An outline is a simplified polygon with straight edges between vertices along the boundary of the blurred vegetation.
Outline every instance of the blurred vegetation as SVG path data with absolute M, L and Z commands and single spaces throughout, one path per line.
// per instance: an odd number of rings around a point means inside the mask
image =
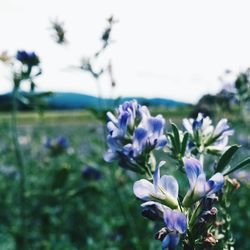
M 102 123 L 95 119 L 92 113 L 84 112 L 52 112 L 45 114 L 41 117 L 34 113 L 19 113 L 18 118 L 19 134 L 18 139 L 21 146 L 24 158 L 26 182 L 25 196 L 26 200 L 25 223 L 27 227 L 26 237 L 27 241 L 26 249 L 60 250 L 65 249 L 113 249 L 155 249 L 160 248 L 160 242 L 153 241 L 154 223 L 140 218 L 140 207 L 131 190 L 132 184 L 137 178 L 134 173 L 128 172 L 114 165 L 106 164 L 102 158 L 105 147 L 102 128 Z M 17 197 L 20 174 L 13 157 L 14 153 L 10 133 L 9 114 L 0 114 L 0 131 L 1 135 L 0 148 L 0 186 L 1 198 L 0 215 L 1 219 L 0 228 L 0 249 L 18 249 L 18 241 L 22 233 L 19 229 L 20 219 L 18 211 L 19 203 Z M 243 177 L 240 189 L 235 192 L 231 205 L 232 227 L 236 240 L 235 249 L 249 249 L 250 245 L 247 239 L 250 231 L 249 193 L 250 188 L 249 177 L 247 182 Z M 223 113 L 223 117 L 227 116 L 236 131 L 233 141 L 243 145 L 241 152 L 245 157 L 249 152 L 249 139 L 250 127 L 244 125 L 236 112 Z M 163 113 L 167 121 L 171 118 L 181 126 L 181 118 L 190 114 L 192 108 L 187 107 L 176 109 L 153 109 L 151 113 Z M 46 138 L 54 138 L 58 136 L 64 136 L 68 141 L 68 148 L 57 155 L 50 154 L 49 148 L 45 147 Z

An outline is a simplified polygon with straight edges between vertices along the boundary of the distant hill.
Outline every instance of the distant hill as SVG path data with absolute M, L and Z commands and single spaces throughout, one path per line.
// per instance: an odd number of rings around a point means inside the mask
M 186 106 L 188 103 L 176 101 L 170 99 L 158 98 L 129 97 L 125 97 L 114 100 L 109 98 L 102 99 L 92 96 L 84 94 L 77 93 L 61 92 L 56 92 L 50 96 L 43 99 L 46 103 L 46 109 L 53 110 L 65 110 L 88 109 L 97 109 L 101 106 L 104 110 L 110 107 L 112 107 L 115 103 L 116 105 L 125 101 L 136 99 L 140 104 L 157 107 L 159 106 L 172 107 Z M 10 110 L 11 99 L 11 95 L 12 94 L 8 93 L 0 96 L 0 110 Z M 22 103 L 21 108 L 24 109 L 28 109 Z

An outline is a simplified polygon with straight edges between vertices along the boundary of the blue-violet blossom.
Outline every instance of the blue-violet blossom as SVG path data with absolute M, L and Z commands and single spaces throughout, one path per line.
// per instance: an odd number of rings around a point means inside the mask
M 184 164 L 185 170 L 189 183 L 190 187 L 187 193 L 184 198 L 183 203 L 184 207 L 188 207 L 193 203 L 194 203 L 202 198 L 206 196 L 208 197 L 221 190 L 224 184 L 224 178 L 222 174 L 221 173 L 217 173 L 211 177 L 207 182 L 206 180 L 206 176 L 204 172 L 203 167 L 200 162 L 200 161 L 194 158 L 184 158 Z
M 185 128 L 191 136 L 191 141 L 188 145 L 196 146 L 200 153 L 206 150 L 213 152 L 221 152 L 225 151 L 229 140 L 229 136 L 233 135 L 234 131 L 230 129 L 228 124 L 227 119 L 221 119 L 215 127 L 212 125 L 212 121 L 208 116 L 204 117 L 203 114 L 199 113 L 196 119 L 183 119 L 183 124 Z
M 160 167 L 166 163 L 164 162 L 160 162 L 155 171 L 153 177 L 153 184 L 149 181 L 145 179 L 141 179 L 141 180 L 135 182 L 133 187 L 133 191 L 136 197 L 142 200 L 147 201 L 155 201 L 160 202 L 169 207 L 173 209 L 179 208 L 178 207 L 178 192 L 179 188 L 178 183 L 174 177 L 168 175 L 164 175 L 160 178 Z
M 161 149 L 167 144 L 167 140 L 164 134 L 165 122 L 164 118 L 160 115 L 153 117 L 151 116 L 149 111 L 146 106 L 142 106 L 138 104 L 136 100 L 131 101 L 123 103 L 117 110 L 117 116 L 114 115 L 110 112 L 107 113 L 108 120 L 107 127 L 108 131 L 107 142 L 109 148 L 107 152 L 104 156 L 104 158 L 108 163 L 115 159 L 126 158 L 127 161 L 131 162 L 135 161 L 138 157 L 149 154 L 153 149 Z

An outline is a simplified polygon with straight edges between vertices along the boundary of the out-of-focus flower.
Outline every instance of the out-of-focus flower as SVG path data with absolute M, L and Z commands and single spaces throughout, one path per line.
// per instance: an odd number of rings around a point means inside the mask
M 27 136 L 20 136 L 19 135 L 18 140 L 21 145 L 25 145 L 29 144 L 31 140 L 30 136 L 26 135 Z
M 207 151 L 218 153 L 225 151 L 228 143 L 229 136 L 233 135 L 234 131 L 230 129 L 228 124 L 227 119 L 221 119 L 215 127 L 212 125 L 212 121 L 208 116 L 204 117 L 200 112 L 196 119 L 184 119 L 183 124 L 185 128 L 191 136 L 191 142 L 188 144 L 193 146 L 193 148 L 197 148 L 200 153 Z
M 139 105 L 134 99 L 134 101 L 126 102 L 119 106 L 116 116 L 109 112 L 107 114 L 109 120 L 107 124 L 108 132 L 107 141 L 109 149 L 105 155 L 105 160 L 109 162 L 115 159 L 122 160 L 125 164 L 130 162 L 131 164 L 138 163 L 140 157 L 144 157 L 143 160 L 149 155 L 151 151 L 155 149 L 157 150 L 163 148 L 167 144 L 167 140 L 164 134 L 165 121 L 161 115 L 154 117 L 151 116 L 147 107 Z
M 206 176 L 203 170 L 203 166 L 201 164 L 197 159 L 193 158 L 184 158 L 184 164 L 186 173 L 189 183 L 190 187 L 189 190 L 185 196 L 183 202 L 184 207 L 188 207 L 193 203 L 197 201 L 206 196 L 208 196 L 208 197 L 221 190 L 224 184 L 224 178 L 222 174 L 221 173 L 217 173 L 211 177 L 207 182 L 206 180 Z
M 52 154 L 59 154 L 65 151 L 66 151 L 69 146 L 68 139 L 63 136 L 59 136 L 55 138 L 47 138 L 44 145 L 45 145 L 45 147 L 49 149 Z
M 153 184 L 149 181 L 145 179 L 141 179 L 141 180 L 135 182 L 133 187 L 133 191 L 136 197 L 142 200 L 147 201 L 157 201 L 169 207 L 174 209 L 178 208 L 178 190 L 179 188 L 178 183 L 174 177 L 172 176 L 164 175 L 160 178 L 160 167 L 166 163 L 164 162 L 160 162 L 160 163 L 157 167 L 155 172 L 153 176 Z
M 96 168 L 89 166 L 85 167 L 82 171 L 81 174 L 84 179 L 91 180 L 100 180 L 102 176 L 101 172 Z
M 8 53 L 7 51 L 3 51 L 0 55 L 0 61 L 1 61 L 6 64 L 7 64 L 11 63 L 12 59 L 12 58 Z
M 7 176 L 12 179 L 16 179 L 20 177 L 20 175 L 18 171 L 13 167 L 12 166 L 0 165 L 0 174 L 2 174 L 6 176 Z
M 248 170 L 239 170 L 241 171 L 236 171 L 238 172 L 234 173 L 234 177 L 238 179 L 239 181 L 243 183 L 247 183 L 250 184 L 250 171 Z
M 40 62 L 39 58 L 38 57 L 35 53 L 36 52 L 28 52 L 23 50 L 19 50 L 21 51 L 18 51 L 16 55 L 16 59 L 22 63 L 23 64 L 31 67 L 34 66 L 38 65 Z

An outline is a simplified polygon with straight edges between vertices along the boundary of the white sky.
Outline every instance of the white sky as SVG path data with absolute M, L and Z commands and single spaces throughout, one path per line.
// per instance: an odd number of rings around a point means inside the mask
M 131 96 L 163 97 L 193 102 L 197 100 L 204 93 L 214 93 L 222 87 L 218 77 L 227 69 L 237 71 L 250 66 L 250 0 L 234 0 L 125 0 L 0 0 L 0 51 L 7 49 L 13 55 L 17 49 L 35 50 L 41 59 L 44 74 L 37 81 L 40 90 L 69 91 L 96 94 L 95 84 L 91 77 L 82 72 L 70 71 L 65 71 L 68 65 L 77 64 L 82 57 L 90 55 L 98 49 L 100 36 L 106 24 L 105 19 L 112 14 L 119 19 L 119 23 L 115 26 L 112 37 L 116 42 L 107 53 L 107 58 L 111 58 L 114 66 L 114 72 L 117 83 L 116 95 Z M 49 21 L 57 17 L 65 23 L 69 45 L 61 47 L 54 43 L 50 36 Z M 0 69 L 0 92 L 2 93 L 10 90 L 10 83 L 7 70 L 1 64 Z M 104 79 L 101 83 L 103 92 L 107 97 L 110 93 L 109 82 Z

